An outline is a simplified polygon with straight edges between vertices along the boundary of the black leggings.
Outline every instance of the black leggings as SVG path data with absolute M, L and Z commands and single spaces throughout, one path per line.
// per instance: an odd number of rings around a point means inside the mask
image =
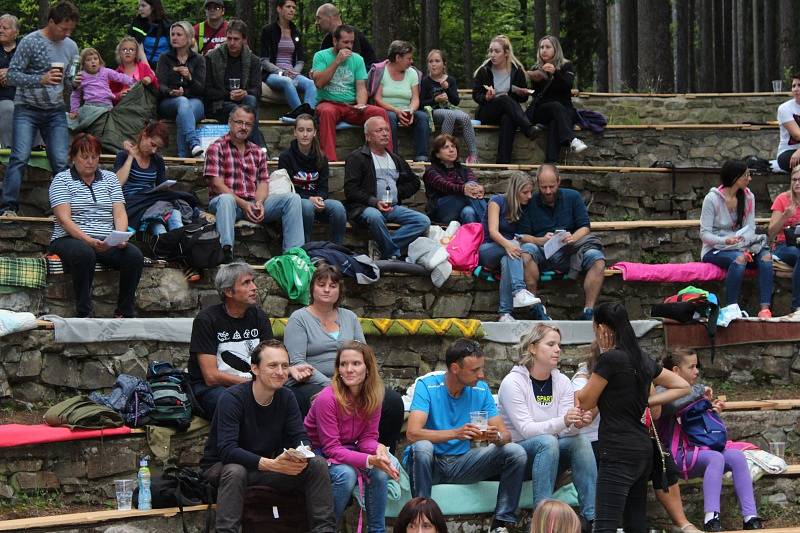
M 527 108 L 526 113 L 531 123 L 544 125 L 548 128 L 545 163 L 558 163 L 561 147 L 572 141 L 575 137 L 574 126 L 577 121 L 577 113 L 574 107 L 565 105 L 556 101 L 548 101 Z
M 389 448 L 391 452 L 395 454 L 405 415 L 402 396 L 391 388 L 386 387 L 382 405 L 379 426 L 379 442 Z M 296 397 L 303 419 L 307 415 L 313 397 L 322 390 L 323 386 L 316 384 L 296 384 L 290 387 Z
M 790 164 L 790 160 L 792 156 L 796 150 L 791 148 L 790 150 L 786 150 L 782 152 L 778 155 L 777 160 L 779 167 L 783 170 L 787 172 L 791 172 Z
M 599 449 L 598 475 L 596 490 L 596 514 L 593 533 L 609 532 L 615 533 L 618 527 L 623 527 L 626 533 L 638 533 L 647 531 L 647 485 L 650 478 L 652 463 L 652 455 L 637 458 L 618 452 L 614 453 Z
M 484 124 L 499 125 L 498 146 L 497 150 L 496 163 L 501 164 L 511 163 L 514 139 L 517 127 L 526 134 L 531 127 L 531 123 L 518 102 L 509 96 L 505 95 L 494 98 L 479 106 L 475 117 Z

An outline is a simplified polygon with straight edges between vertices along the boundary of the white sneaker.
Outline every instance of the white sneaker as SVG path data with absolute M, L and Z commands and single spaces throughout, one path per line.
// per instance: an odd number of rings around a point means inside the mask
M 511 314 L 505 313 L 507 314 L 503 314 L 498 318 L 498 322 L 516 322 L 516 320 Z
M 513 308 L 528 307 L 532 306 L 541 302 L 541 299 L 537 297 L 532 293 L 526 289 L 521 289 L 514 294 L 513 299 Z
M 191 153 L 192 157 L 196 158 L 200 157 L 203 153 L 204 151 L 201 145 L 196 145 L 191 149 Z
M 570 148 L 572 152 L 576 153 L 580 153 L 588 148 L 586 144 L 578 138 L 576 137 L 570 142 Z

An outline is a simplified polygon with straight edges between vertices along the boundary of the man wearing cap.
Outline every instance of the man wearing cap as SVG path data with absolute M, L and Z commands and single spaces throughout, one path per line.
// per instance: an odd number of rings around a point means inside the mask
M 228 26 L 228 22 L 224 20 L 225 9 L 223 0 L 205 0 L 204 5 L 206 16 L 205 20 L 198 24 L 194 25 L 194 31 L 197 41 L 198 54 L 205 55 L 218 46 L 226 42 L 226 37 Z

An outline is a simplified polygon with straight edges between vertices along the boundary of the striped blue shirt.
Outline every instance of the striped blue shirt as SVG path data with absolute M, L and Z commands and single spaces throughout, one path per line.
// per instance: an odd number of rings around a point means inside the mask
M 70 204 L 71 218 L 83 232 L 94 238 L 103 239 L 115 229 L 112 208 L 115 203 L 124 203 L 122 191 L 117 177 L 114 173 L 104 170 L 97 170 L 91 185 L 87 185 L 78 175 L 74 168 L 57 173 L 49 187 L 49 197 L 51 209 L 63 204 Z M 69 235 L 56 220 L 51 241 Z
M 122 188 L 125 199 L 128 200 L 133 196 L 137 194 L 149 191 L 163 182 L 166 178 L 165 162 L 159 154 L 152 154 L 149 166 L 145 168 L 141 168 L 134 156 L 127 181 Z M 120 150 L 117 154 L 113 169 L 115 172 L 124 165 L 128 157 L 128 153 L 124 150 Z

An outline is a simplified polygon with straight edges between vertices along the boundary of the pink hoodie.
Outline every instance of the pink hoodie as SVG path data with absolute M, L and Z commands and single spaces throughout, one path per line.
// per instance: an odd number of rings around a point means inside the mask
M 346 413 L 338 406 L 331 385 L 327 385 L 319 394 L 313 402 L 304 422 L 305 427 L 314 449 L 321 449 L 324 456 L 332 463 L 344 464 L 361 469 L 366 468 L 368 456 L 375 454 L 378 443 L 378 429 L 381 411 L 380 406 L 368 418 L 352 413 Z

